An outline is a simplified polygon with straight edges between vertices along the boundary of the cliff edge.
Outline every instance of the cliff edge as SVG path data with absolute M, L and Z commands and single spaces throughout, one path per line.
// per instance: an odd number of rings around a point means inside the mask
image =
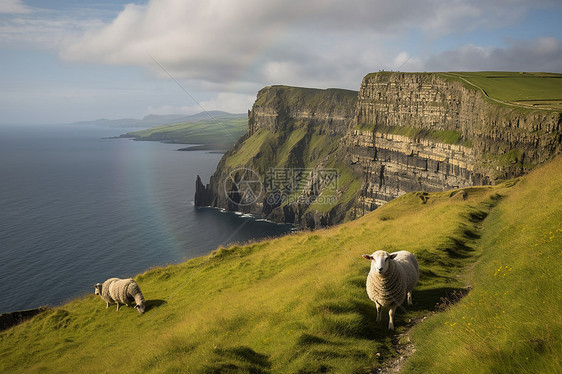
M 309 228 L 322 227 L 358 217 L 403 194 L 414 191 L 430 192 L 479 185 L 492 184 L 524 174 L 560 153 L 562 148 L 562 111 L 555 109 L 547 110 L 507 103 L 492 98 L 482 89 L 455 73 L 406 73 L 380 72 L 367 75 L 363 80 L 359 92 L 335 89 L 324 90 L 272 85 L 261 90 L 248 116 L 248 131 L 222 158 L 209 184 L 205 186 L 198 177 L 195 206 L 209 206 L 252 214 L 278 222 L 294 223 Z M 558 85 L 561 80 L 550 74 L 543 84 Z M 514 74 L 504 73 L 492 77 L 522 80 Z M 481 73 L 480 79 L 493 76 Z M 543 76 L 531 75 L 532 80 Z M 555 86 L 553 92 L 562 92 Z

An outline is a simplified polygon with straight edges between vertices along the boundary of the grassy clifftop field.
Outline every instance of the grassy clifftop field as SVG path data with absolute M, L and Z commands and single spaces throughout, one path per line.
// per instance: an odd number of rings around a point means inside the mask
M 396 343 L 407 338 L 401 334 L 407 332 L 416 349 L 404 367 L 418 373 L 513 372 L 561 372 L 562 324 L 558 315 L 562 307 L 560 264 L 562 260 L 562 157 L 526 176 L 494 187 L 476 187 L 439 193 L 410 193 L 357 220 L 325 230 L 302 232 L 273 240 L 215 250 L 211 255 L 169 267 L 153 269 L 136 277 L 148 302 L 148 311 L 141 316 L 132 308 L 106 309 L 104 301 L 92 294 L 42 314 L 29 321 L 0 334 L 0 372 L 100 372 L 281 373 L 312 372 L 369 373 L 396 357 Z M 363 288 L 370 263 L 360 257 L 377 249 L 411 251 L 418 256 L 422 278 L 413 293 L 414 307 L 397 310 L 396 332 L 387 331 L 387 314 L 379 326 L 375 321 L 375 308 Z M 446 308 L 468 285 L 471 289 L 467 296 Z
M 248 122 L 246 114 L 234 114 L 225 113 L 215 116 L 209 115 L 210 118 L 193 120 L 194 121 L 163 125 L 143 130 L 128 133 L 121 136 L 122 137 L 131 138 L 136 140 L 169 142 L 183 144 L 198 144 L 198 147 L 192 147 L 192 149 L 203 149 L 226 150 L 230 148 L 247 130 L 247 126 Z
M 497 103 L 534 109 L 541 109 L 558 111 L 562 111 L 562 74 L 552 73 L 522 72 L 453 72 L 439 74 L 446 79 L 454 79 L 459 80 L 475 88 L 481 89 L 486 96 Z

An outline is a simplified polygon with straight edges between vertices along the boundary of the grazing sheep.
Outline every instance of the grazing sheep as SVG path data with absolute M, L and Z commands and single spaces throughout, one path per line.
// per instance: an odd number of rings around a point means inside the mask
M 419 275 L 419 269 L 417 261 L 414 255 L 407 251 L 401 251 L 390 254 L 384 251 L 379 250 L 370 255 L 364 253 L 363 257 L 371 261 L 371 267 L 367 279 L 366 287 L 369 298 L 375 303 L 377 311 L 377 322 L 381 321 L 381 308 L 385 307 L 389 307 L 389 320 L 388 329 L 394 330 L 394 316 L 396 308 L 402 304 L 407 296 L 408 305 L 412 305 L 412 291 L 418 281 Z
M 101 285 L 99 283 L 93 286 L 96 288 L 95 294 L 99 294 L 107 303 L 106 309 L 112 303 L 117 303 L 117 312 L 122 304 L 129 306 L 129 304 L 135 302 L 135 309 L 137 309 L 140 314 L 144 313 L 146 307 L 145 300 L 138 284 L 132 279 L 128 279 L 110 278 Z
M 136 302 L 135 308 L 142 314 L 145 310 L 145 300 L 138 284 L 132 279 L 120 279 L 116 281 L 111 283 L 109 287 L 109 292 L 112 299 L 116 302 L 117 306 L 117 310 L 119 310 L 120 304 L 124 304 L 129 305 L 129 303 Z

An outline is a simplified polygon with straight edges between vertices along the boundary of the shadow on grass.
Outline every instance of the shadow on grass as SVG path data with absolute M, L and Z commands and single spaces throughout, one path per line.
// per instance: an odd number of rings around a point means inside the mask
M 203 372 L 206 373 L 235 373 L 240 372 L 261 374 L 259 373 L 269 373 L 271 368 L 271 363 L 268 355 L 261 354 L 246 346 L 235 346 L 237 347 L 225 348 L 217 348 L 214 350 L 215 358 L 214 362 L 204 367 Z
M 370 300 L 366 292 L 365 285 L 365 274 L 358 274 L 347 279 L 346 283 L 349 287 L 348 297 L 329 297 L 319 300 L 311 309 L 311 313 L 318 317 L 321 337 L 314 335 L 302 335 L 300 343 L 302 345 L 330 343 L 325 339 L 329 336 L 347 337 L 363 339 L 374 339 L 378 340 L 393 336 L 394 332 L 388 330 L 388 308 L 383 308 L 380 323 L 376 323 L 376 310 L 375 303 Z M 440 285 L 449 281 L 448 277 L 434 273 L 431 269 L 423 268 L 419 270 L 421 277 L 429 282 L 414 289 L 413 294 L 413 306 L 408 306 L 406 300 L 397 308 L 395 316 L 395 324 L 396 328 L 404 325 L 408 319 L 414 319 L 423 314 L 440 310 L 439 305 L 445 303 L 449 305 L 453 304 L 468 293 L 468 289 L 457 287 L 448 287 Z
M 414 305 L 407 308 L 413 311 L 436 311 L 444 309 L 440 305 L 445 301 L 449 306 L 455 303 L 468 293 L 468 290 L 464 288 L 446 287 L 439 287 L 422 290 L 414 290 L 413 297 Z
M 151 300 L 146 300 L 145 305 L 146 305 L 146 309 L 145 312 L 147 312 L 154 308 L 160 307 L 161 306 L 167 303 L 167 301 L 159 299 L 153 299 Z
M 431 312 L 437 312 L 444 311 L 467 295 L 469 291 L 468 289 L 451 287 L 438 287 L 421 290 L 414 290 L 413 297 L 413 305 L 408 306 L 406 301 L 396 309 L 394 320 L 396 331 L 388 330 L 388 320 L 389 322 L 388 308 L 382 308 L 381 322 L 376 323 L 376 311 L 375 304 L 369 300 L 366 302 L 356 302 L 356 312 L 360 314 L 363 320 L 363 328 L 356 337 L 366 339 L 372 339 L 381 342 L 391 340 L 395 346 L 397 343 L 397 336 L 417 323 L 423 316 L 427 316 Z M 383 358 L 387 352 L 381 351 Z
M 328 370 L 332 365 L 335 369 L 344 360 L 355 362 L 368 362 L 372 365 L 371 369 L 378 367 L 395 356 L 401 345 L 400 337 L 424 317 L 435 311 L 440 311 L 456 302 L 468 292 L 463 288 L 444 286 L 452 280 L 447 276 L 437 274 L 431 269 L 424 266 L 420 271 L 423 281 L 413 292 L 414 305 L 408 306 L 406 301 L 397 308 L 394 321 L 395 330 L 388 330 L 389 317 L 387 308 L 383 308 L 380 322 L 376 321 L 376 304 L 370 300 L 366 291 L 366 268 L 359 268 L 345 280 L 340 289 L 327 289 L 319 294 L 314 303 L 310 305 L 309 312 L 313 317 L 310 329 L 299 334 L 294 349 L 294 360 L 300 362 L 294 367 L 300 367 L 300 372 L 320 372 L 324 369 Z M 423 261 L 435 265 L 435 262 L 444 257 L 438 251 L 424 251 Z M 458 242 L 448 239 L 449 247 L 461 247 L 463 251 L 469 250 Z M 369 345 L 364 342 L 369 341 L 374 344 Z
M 447 236 L 436 248 L 436 250 L 447 253 L 448 257 L 451 259 L 466 259 L 473 256 L 474 249 L 466 243 L 469 240 L 459 238 L 452 236 Z
M 376 321 L 376 307 L 366 294 L 364 273 L 347 279 L 344 287 L 347 292 L 326 292 L 310 307 L 309 312 L 313 317 L 312 328 L 302 332 L 297 338 L 294 351 L 295 372 L 323 372 L 338 368 L 343 359 L 359 363 L 370 363 L 364 366 L 358 364 L 357 368 L 371 367 L 367 371 L 374 370 L 385 362 L 393 358 L 401 345 L 400 337 L 423 317 L 434 311 L 441 310 L 440 305 L 447 307 L 458 300 L 449 298 L 452 294 L 455 298 L 466 293 L 464 289 L 451 287 L 428 286 L 424 289 L 414 291 L 413 297 L 414 305 L 409 307 L 406 302 L 397 309 L 394 322 L 396 330 L 388 330 L 389 315 L 387 307 L 382 310 L 381 322 Z M 363 343 L 358 344 L 359 341 L 370 341 L 371 345 Z

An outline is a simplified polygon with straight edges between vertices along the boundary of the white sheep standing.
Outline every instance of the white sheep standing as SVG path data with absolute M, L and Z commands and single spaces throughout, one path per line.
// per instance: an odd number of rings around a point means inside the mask
M 407 251 L 400 251 L 389 254 L 385 251 L 379 250 L 370 255 L 364 253 L 363 257 L 371 261 L 371 267 L 367 278 L 366 287 L 369 298 L 375 303 L 377 311 L 376 321 L 381 322 L 381 308 L 389 307 L 389 320 L 388 329 L 394 330 L 394 316 L 396 308 L 402 304 L 407 296 L 408 305 L 412 305 L 412 291 L 416 284 L 419 278 L 419 267 L 415 256 L 411 253 Z
M 140 314 L 144 313 L 146 306 L 144 297 L 137 283 L 132 279 L 128 279 L 110 278 L 102 284 L 98 283 L 94 285 L 96 294 L 100 295 L 101 298 L 105 300 L 107 304 L 106 308 L 108 308 L 110 304 L 115 303 L 117 304 L 117 312 L 122 304 L 129 306 L 129 304 L 135 302 L 135 309 L 137 309 Z

